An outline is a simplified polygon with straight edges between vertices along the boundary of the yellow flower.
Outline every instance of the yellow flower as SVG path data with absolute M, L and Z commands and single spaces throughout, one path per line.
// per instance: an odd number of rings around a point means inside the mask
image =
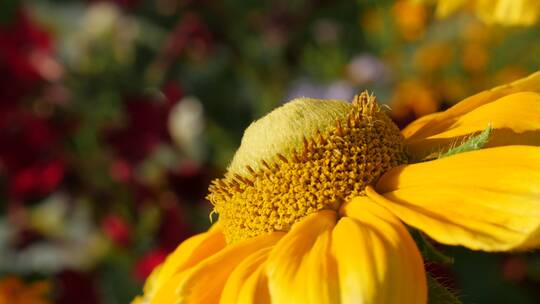
M 422 81 L 410 79 L 411 80 L 406 80 L 398 84 L 391 98 L 390 103 L 392 110 L 392 117 L 398 124 L 403 126 L 405 121 L 410 122 L 415 118 L 436 112 L 439 107 L 440 101 L 430 87 Z
M 489 61 L 489 54 L 485 46 L 480 44 L 472 43 L 468 43 L 463 46 L 462 55 L 461 61 L 464 68 L 467 72 L 472 73 L 480 73 L 485 71 L 488 65 Z
M 425 7 L 420 4 L 405 0 L 398 0 L 392 7 L 391 11 L 398 30 L 401 36 L 404 40 L 411 41 L 415 40 L 423 35 L 426 23 L 427 16 Z
M 143 296 L 134 299 L 135 303 L 427 303 L 426 277 L 422 258 L 404 223 L 415 227 L 442 244 L 466 246 L 471 249 L 489 251 L 526 250 L 540 245 L 540 82 L 540 72 L 522 80 L 474 95 L 444 112 L 428 115 L 412 123 L 400 133 L 372 97 L 364 93 L 356 97 L 352 104 L 336 101 L 297 99 L 275 110 L 249 127 L 225 176 L 212 184 L 209 197 L 220 219 L 208 231 L 186 240 L 148 277 Z M 489 124 L 493 130 L 485 148 L 435 159 L 425 158 L 435 151 L 443 151 L 472 134 L 485 129 Z
M 425 45 L 419 48 L 415 53 L 413 59 L 413 63 L 416 68 L 421 72 L 427 74 L 435 72 L 441 70 L 452 62 L 454 54 L 454 52 L 451 44 L 444 42 L 433 42 Z
M 44 281 L 41 281 L 26 285 L 23 281 L 16 277 L 7 277 L 0 280 L 0 304 L 47 304 L 51 302 L 46 299 L 50 291 L 50 287 L 48 283 Z
M 540 2 L 536 0 L 434 0 L 437 2 L 436 15 L 439 17 L 445 17 L 459 10 L 466 9 L 473 10 L 478 17 L 488 24 L 515 25 L 531 25 L 537 22 L 540 14 Z M 432 0 L 415 0 L 423 2 L 432 2 Z

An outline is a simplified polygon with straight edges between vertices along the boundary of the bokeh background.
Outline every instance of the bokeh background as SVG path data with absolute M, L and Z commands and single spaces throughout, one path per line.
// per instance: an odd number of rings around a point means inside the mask
M 141 290 L 145 278 L 183 239 L 208 227 L 211 205 L 204 199 L 210 180 L 222 174 L 240 141 L 243 130 L 251 121 L 286 101 L 299 96 L 350 100 L 356 92 L 367 89 L 392 108 L 394 119 L 401 127 L 416 118 L 447 107 L 476 92 L 522 77 L 540 68 L 540 26 L 506 26 L 484 23 L 467 9 L 443 19 L 435 18 L 433 6 L 401 0 L 370 1 L 290 0 L 262 1 L 162 0 L 60 1 L 50 0 L 0 1 L 0 303 L 28 304 L 61 303 L 126 303 Z M 488 254 L 441 247 L 442 251 L 454 258 L 454 264 L 430 264 L 428 268 L 444 285 L 454 289 L 463 303 L 540 303 L 540 254 L 532 252 L 523 254 Z

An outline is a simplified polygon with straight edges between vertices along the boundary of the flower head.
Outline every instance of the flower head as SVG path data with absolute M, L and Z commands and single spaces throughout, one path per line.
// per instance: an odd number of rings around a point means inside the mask
M 488 251 L 524 250 L 540 246 L 540 146 L 540 72 L 525 79 L 478 94 L 465 100 L 444 112 L 429 115 L 412 123 L 400 133 L 376 102 L 373 96 L 363 93 L 350 104 L 337 101 L 298 99 L 272 112 L 249 127 L 225 176 L 212 184 L 209 196 L 220 219 L 208 231 L 186 240 L 148 277 L 144 295 L 134 302 L 143 303 L 427 303 L 426 277 L 422 257 L 404 224 L 417 228 L 440 243 Z M 472 140 L 474 135 L 488 127 L 489 132 L 482 132 L 482 144 Z
M 294 100 L 254 123 L 246 130 L 242 142 L 224 178 L 217 180 L 210 188 L 209 199 L 214 205 L 228 241 L 232 242 L 275 231 L 288 231 L 293 224 L 309 214 L 325 209 L 336 210 L 347 200 L 363 194 L 365 187 L 378 179 L 384 172 L 407 161 L 402 137 L 397 128 L 375 102 L 375 98 L 363 92 L 351 104 L 339 101 L 325 101 L 303 98 Z
M 475 0 L 471 1 L 457 0 L 436 0 L 437 4 L 436 13 L 438 17 L 445 17 L 461 9 L 469 9 L 474 11 L 476 15 L 486 23 L 506 25 L 524 25 L 526 26 L 535 24 L 538 20 L 540 15 L 540 2 L 533 0 Z M 422 2 L 427 2 L 427 0 L 419 0 Z

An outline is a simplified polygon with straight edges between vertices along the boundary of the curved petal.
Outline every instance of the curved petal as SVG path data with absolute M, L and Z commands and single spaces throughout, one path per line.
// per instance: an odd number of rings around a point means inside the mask
M 534 25 L 537 21 L 540 14 L 540 2 L 533 0 L 480 0 L 476 2 L 476 12 L 479 17 L 487 23 L 491 24 L 495 23 L 503 25 L 516 25 L 527 26 Z
M 342 207 L 342 212 L 347 216 L 340 219 L 332 233 L 332 250 L 337 262 L 341 299 L 341 303 L 365 303 L 369 304 L 410 303 L 419 304 L 427 302 L 427 289 L 425 273 L 422 258 L 414 242 L 404 226 L 396 217 L 383 207 L 377 205 L 366 196 L 355 198 Z
M 443 112 L 437 113 L 430 115 L 430 119 L 432 123 L 437 124 L 449 119 L 454 119 L 475 109 L 481 106 L 492 102 L 498 99 L 508 95 L 520 92 L 535 92 L 540 93 L 540 72 L 536 72 L 524 78 L 511 83 L 502 85 L 479 93 L 465 99 Z M 441 130 L 434 132 L 430 126 L 427 126 L 424 118 L 420 118 L 405 128 L 402 133 L 407 138 L 422 136 L 424 137 L 428 134 L 436 134 Z M 418 128 L 415 124 L 419 122 L 427 127 Z
M 479 107 L 471 111 L 452 120 L 448 120 L 436 127 L 432 125 L 435 128 L 439 128 L 440 132 L 429 137 L 415 138 L 408 138 L 407 143 L 410 154 L 416 159 L 421 159 L 431 153 L 445 148 L 473 133 L 483 131 L 489 124 L 494 129 L 486 147 L 490 147 L 516 144 L 535 145 L 540 145 L 540 94 L 529 92 L 523 92 L 521 93 L 511 94 L 492 102 Z
M 338 286 L 335 264 L 330 253 L 331 231 L 335 224 L 337 215 L 335 211 L 323 210 L 310 215 L 293 225 L 291 230 L 287 234 L 273 249 L 268 259 L 267 264 L 268 281 L 271 298 L 273 303 L 339 303 Z
M 441 18 L 446 17 L 466 5 L 467 1 L 468 0 L 438 0 L 435 13 L 437 17 Z
M 195 265 L 195 264 L 204 259 L 219 251 L 226 246 L 226 241 L 219 224 L 216 224 L 206 232 L 192 237 L 181 243 L 173 253 L 168 256 L 161 269 L 156 282 L 158 286 L 167 280 L 175 273 L 180 272 Z
M 252 254 L 261 249 L 272 246 L 284 235 L 280 232 L 275 232 L 270 234 L 257 237 L 226 246 L 223 249 L 182 272 L 178 272 L 168 279 L 157 291 L 151 303 L 155 304 L 168 303 L 215 303 L 219 302 L 220 295 L 227 279 L 236 266 Z
M 262 249 L 274 246 L 283 236 L 284 232 L 275 232 L 268 234 L 241 241 L 228 246 L 219 252 L 208 258 L 200 262 L 194 267 L 188 270 L 184 273 L 180 273 L 177 278 L 178 280 L 177 287 L 172 290 L 176 295 L 178 303 L 218 303 L 224 286 L 231 273 L 241 262 Z M 158 291 L 156 298 L 160 295 Z M 158 302 L 161 303 L 170 303 L 168 302 Z
M 451 245 L 462 245 L 472 249 L 491 251 L 500 251 L 517 249 L 522 250 L 540 246 L 540 147 L 526 146 L 504 146 L 459 154 L 441 159 L 422 163 L 397 167 L 386 173 L 378 182 L 375 189 L 367 188 L 366 192 L 369 197 L 390 210 L 406 223 L 423 231 L 438 242 Z
M 248 304 L 252 303 L 263 304 L 270 303 L 270 298 L 265 270 L 265 263 L 272 248 L 264 248 L 250 256 L 236 267 L 227 280 L 220 299 L 220 303 L 224 304 L 228 303 L 233 304 Z
M 175 251 L 168 256 L 164 263 L 155 268 L 151 274 L 147 279 L 144 288 L 144 296 L 139 300 L 150 301 L 153 297 L 157 290 L 167 282 L 174 274 L 182 271 L 194 265 L 198 262 L 219 251 L 226 245 L 225 239 L 219 222 L 211 227 L 208 231 L 194 236 L 186 240 L 179 245 Z
M 420 137 L 421 133 L 423 132 L 427 132 L 427 130 L 423 128 L 428 124 L 433 122 L 432 121 L 439 118 L 443 112 L 435 112 L 437 113 L 433 113 L 425 115 L 415 120 L 405 127 L 401 132 L 403 136 L 407 139 L 409 139 L 413 137 Z
M 540 93 L 540 71 L 528 77 L 515 82 L 494 88 L 490 90 L 479 93 L 464 100 L 458 103 L 446 111 L 429 115 L 421 118 L 413 122 L 402 131 L 402 133 L 414 151 L 416 145 L 423 141 L 455 127 L 467 128 L 461 117 L 484 106 L 497 101 L 503 97 L 517 93 L 526 92 L 533 92 Z M 511 107 L 506 106 L 504 109 L 500 106 L 497 110 L 507 114 L 506 121 L 515 124 L 520 122 L 521 117 L 509 114 L 508 111 L 513 111 L 514 103 Z M 489 116 L 484 116 L 483 121 L 479 123 L 482 128 L 472 127 L 469 132 L 460 135 L 468 134 L 480 130 L 485 129 L 488 123 L 492 122 Z M 476 118 L 480 118 L 481 113 L 487 114 L 488 111 L 492 111 L 496 108 L 490 108 L 487 112 L 477 112 Z M 534 108 L 528 108 L 538 113 L 538 107 Z M 515 113 L 519 114 L 524 112 L 519 110 Z M 502 129 L 510 127 L 502 125 Z M 516 133 L 523 132 L 523 130 L 514 132 Z M 519 102 L 519 98 L 515 98 L 516 101 Z M 498 116 L 502 116 L 500 112 Z M 428 153 L 433 151 L 426 151 Z

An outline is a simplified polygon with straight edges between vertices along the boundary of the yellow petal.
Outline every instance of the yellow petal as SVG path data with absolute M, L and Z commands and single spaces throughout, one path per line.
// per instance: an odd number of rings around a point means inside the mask
M 144 299 L 151 300 L 158 289 L 162 287 L 175 273 L 180 272 L 196 264 L 196 263 L 222 249 L 226 243 L 219 223 L 212 226 L 207 232 L 196 235 L 186 240 L 179 245 L 176 250 L 167 257 L 164 263 L 155 268 L 147 280 L 144 287 Z
M 459 10 L 473 9 L 479 18 L 488 24 L 498 24 L 508 26 L 516 26 L 514 25 L 529 26 L 537 22 L 540 14 L 540 3 L 536 0 L 448 0 L 437 0 L 436 16 L 442 18 L 447 16 Z M 427 0 L 422 1 L 427 3 Z
M 270 298 L 265 270 L 265 264 L 271 248 L 264 248 L 250 256 L 245 260 L 239 264 L 229 277 L 226 283 L 221 296 L 220 303 L 224 304 L 228 303 L 233 304 L 243 304 L 254 303 L 261 304 L 270 303 Z
M 160 273 L 163 266 L 163 264 L 160 265 L 156 266 L 151 273 L 146 279 L 143 289 L 143 294 L 144 295 L 135 297 L 131 302 L 131 304 L 141 304 L 150 302 L 151 300 L 154 296 L 158 288 L 157 279 L 158 278 Z
M 412 122 L 404 128 L 401 132 L 403 136 L 407 139 L 412 140 L 413 138 L 420 137 L 424 132 L 428 132 L 428 128 L 424 128 L 427 124 L 432 123 L 437 119 L 440 119 L 442 112 L 438 112 L 436 113 L 432 113 L 421 117 Z
M 540 2 L 536 0 L 477 0 L 476 5 L 476 11 L 479 17 L 488 24 L 494 23 L 504 25 L 515 25 L 530 26 L 537 22 L 540 15 Z
M 344 206 L 342 212 L 347 216 L 340 219 L 333 231 L 332 238 L 332 250 L 337 262 L 338 267 L 341 303 L 391 304 L 390 303 L 418 304 L 427 303 L 427 292 L 426 281 L 422 258 L 414 242 L 401 222 L 393 215 L 385 209 L 364 196 L 355 198 Z
M 171 303 L 175 303 L 175 304 L 179 302 L 179 298 L 175 291 L 179 285 L 181 281 L 185 276 L 185 271 L 180 273 L 176 273 L 170 277 L 167 281 L 163 282 L 156 290 L 153 296 L 149 301 L 144 303 L 156 304 Z
M 461 140 L 468 135 L 484 130 L 488 125 L 492 125 L 493 131 L 486 147 L 490 147 L 515 144 L 540 145 L 540 93 L 523 92 L 509 95 L 474 109 L 467 113 L 441 122 L 436 125 L 432 123 L 431 127 L 441 132 L 425 137 L 412 137 L 407 140 L 407 144 L 410 154 L 416 159 L 421 159 L 432 152 L 441 150 Z
M 508 95 L 521 92 L 535 92 L 540 93 L 540 72 L 536 72 L 522 79 L 520 79 L 509 84 L 505 84 L 476 94 L 461 101 L 445 111 L 430 116 L 434 123 L 438 123 L 447 119 L 453 119 L 469 112 L 481 106 L 489 103 Z M 403 133 L 407 138 L 411 137 L 424 135 L 424 133 L 432 133 L 431 127 L 422 128 L 415 132 L 410 132 L 409 128 L 414 129 L 415 122 L 414 122 L 404 129 Z M 421 121 L 424 119 L 422 118 L 416 121 Z
M 328 210 L 323 210 L 310 215 L 293 225 L 291 230 L 287 234 L 273 249 L 267 262 L 268 281 L 272 302 L 277 303 L 312 303 L 316 304 L 333 303 L 339 303 L 336 271 L 335 264 L 330 253 L 330 243 L 331 231 L 336 221 L 336 212 Z
M 526 146 L 505 146 L 459 154 L 437 160 L 394 168 L 383 176 L 376 185 L 377 192 L 370 188 L 365 191 L 369 197 L 390 210 L 406 223 L 423 231 L 438 242 L 453 245 L 462 245 L 472 249 L 491 251 L 500 251 L 516 249 L 529 249 L 540 245 L 540 147 Z
M 533 92 L 540 93 L 540 72 L 537 72 L 527 77 L 519 80 L 512 83 L 503 85 L 474 95 L 458 103 L 446 111 L 429 115 L 421 118 L 413 122 L 404 129 L 402 133 L 409 142 L 415 143 L 445 131 L 457 121 L 462 116 L 484 105 L 488 104 L 508 95 L 521 92 Z M 510 115 L 508 118 L 511 119 Z
M 168 279 L 175 273 L 180 272 L 194 265 L 205 258 L 217 252 L 226 246 L 225 239 L 219 224 L 216 224 L 205 233 L 199 234 L 184 241 L 173 253 L 169 255 L 164 263 L 157 280 L 158 285 Z
M 274 232 L 269 234 L 247 239 L 226 247 L 224 249 L 210 257 L 200 262 L 194 267 L 188 270 L 184 274 L 180 274 L 177 278 L 178 279 L 177 288 L 173 289 L 177 296 L 177 303 L 218 303 L 224 286 L 229 276 L 238 265 L 244 260 L 261 249 L 273 246 L 285 234 L 282 232 Z M 159 302 L 163 304 L 169 302 Z
M 436 8 L 436 12 L 435 12 L 437 17 L 442 18 L 446 17 L 460 9 L 467 4 L 467 0 L 438 0 L 437 6 Z

